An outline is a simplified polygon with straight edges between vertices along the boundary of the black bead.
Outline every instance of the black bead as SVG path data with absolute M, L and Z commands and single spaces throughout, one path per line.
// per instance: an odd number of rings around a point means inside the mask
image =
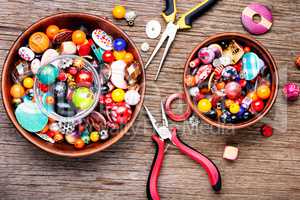
M 212 110 L 207 113 L 205 114 L 211 119 L 215 119 L 213 120 L 217 119 L 217 112 L 214 110 Z
M 242 116 L 243 120 L 245 120 L 245 121 L 250 119 L 251 117 L 251 113 L 247 111 L 243 114 L 243 118 Z
M 70 104 L 62 102 L 58 102 L 55 107 L 55 109 L 56 113 L 64 117 L 71 117 L 75 115 L 76 115 L 76 111 Z

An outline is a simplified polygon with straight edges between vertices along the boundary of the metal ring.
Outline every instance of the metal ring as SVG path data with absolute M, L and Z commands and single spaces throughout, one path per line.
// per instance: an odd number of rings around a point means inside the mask
M 187 120 L 190 115 L 191 115 L 192 111 L 189 105 L 187 104 L 187 109 L 183 114 L 179 115 L 174 113 L 171 108 L 171 105 L 175 99 L 180 99 L 187 103 L 186 98 L 185 94 L 183 93 L 177 93 L 170 95 L 167 99 L 165 104 L 166 112 L 167 116 L 172 120 L 178 122 Z

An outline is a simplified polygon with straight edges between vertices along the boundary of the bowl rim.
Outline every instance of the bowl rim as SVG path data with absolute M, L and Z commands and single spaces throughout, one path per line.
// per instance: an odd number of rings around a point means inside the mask
M 105 149 L 116 143 L 118 141 L 124 136 L 133 125 L 137 118 L 140 113 L 144 99 L 146 87 L 146 78 L 145 74 L 143 61 L 139 50 L 128 34 L 119 27 L 112 22 L 106 17 L 96 15 L 82 12 L 62 12 L 47 16 L 40 19 L 33 23 L 24 30 L 16 39 L 10 48 L 9 52 L 7 54 L 3 65 L 3 69 L 1 77 L 1 96 L 6 113 L 18 132 L 20 134 L 27 140 L 39 148 L 49 153 L 60 156 L 74 158 L 89 156 Z M 135 110 L 129 123 L 128 123 L 122 128 L 118 134 L 103 143 L 99 147 L 89 148 L 85 148 L 81 150 L 75 150 L 71 152 L 66 152 L 54 149 L 49 147 L 46 143 L 46 141 L 38 142 L 40 139 L 36 141 L 30 138 L 29 134 L 32 134 L 23 129 L 18 123 L 15 117 L 13 112 L 9 112 L 9 106 L 11 106 L 9 99 L 4 97 L 4 92 L 7 88 L 4 87 L 9 77 L 3 75 L 9 73 L 8 61 L 17 47 L 19 42 L 23 42 L 21 40 L 25 33 L 30 33 L 35 27 L 40 25 L 52 19 L 63 18 L 65 17 L 72 18 L 72 17 L 81 18 L 79 17 L 93 18 L 94 20 L 103 21 L 107 22 L 109 24 L 122 35 L 126 36 L 126 40 L 130 42 L 132 46 L 137 52 L 137 58 L 136 58 L 141 66 L 142 74 L 142 81 L 140 85 L 141 101 L 135 106 Z
M 279 79 L 278 68 L 274 58 L 269 51 L 265 48 L 263 44 L 255 39 L 247 35 L 241 33 L 235 32 L 224 32 L 209 36 L 194 48 L 187 58 L 184 69 L 183 78 L 183 83 L 184 91 L 188 104 L 197 115 L 203 120 L 207 123 L 217 128 L 226 129 L 232 130 L 245 128 L 253 125 L 257 122 L 261 120 L 270 110 L 277 99 L 279 83 Z M 226 124 L 214 121 L 210 119 L 203 114 L 199 112 L 196 106 L 193 102 L 190 96 L 188 91 L 189 87 L 186 85 L 184 81 L 187 74 L 187 70 L 189 67 L 189 63 L 199 49 L 204 46 L 208 44 L 213 40 L 216 40 L 223 37 L 234 37 L 250 41 L 255 44 L 255 46 L 260 48 L 266 55 L 269 59 L 270 63 L 274 66 L 274 78 L 275 76 L 274 82 L 275 88 L 273 97 L 265 110 L 261 113 L 254 119 L 240 124 Z

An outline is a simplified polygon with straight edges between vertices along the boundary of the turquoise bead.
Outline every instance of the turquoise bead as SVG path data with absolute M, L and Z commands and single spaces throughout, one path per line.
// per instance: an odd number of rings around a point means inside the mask
M 90 143 L 90 139 L 88 130 L 86 129 L 83 133 L 82 131 L 81 138 L 84 142 L 85 144 L 89 144 Z
M 53 84 L 56 80 L 58 76 L 59 72 L 59 69 L 53 65 L 52 64 L 48 64 L 48 65 L 43 66 L 39 68 L 37 76 L 38 79 L 42 84 L 49 85 Z
M 242 68 L 243 77 L 247 80 L 253 80 L 258 74 L 262 68 L 263 66 L 264 68 L 264 62 L 257 56 L 258 55 L 252 52 L 250 52 L 245 54 L 244 55 L 242 61 L 243 65 Z
M 30 132 L 37 132 L 43 130 L 43 128 L 47 125 L 48 121 L 48 117 L 43 113 L 40 110 L 36 104 L 36 103 L 31 102 L 27 101 L 18 105 L 15 111 L 15 115 L 19 124 L 26 130 Z

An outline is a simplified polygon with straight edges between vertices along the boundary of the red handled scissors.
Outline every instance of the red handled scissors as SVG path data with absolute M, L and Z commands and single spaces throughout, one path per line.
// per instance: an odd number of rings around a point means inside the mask
M 158 193 L 157 184 L 160 171 L 163 162 L 165 149 L 165 140 L 169 139 L 181 152 L 189 157 L 198 163 L 204 168 L 208 175 L 210 183 L 212 187 L 215 191 L 221 191 L 221 176 L 219 171 L 215 164 L 207 157 L 190 147 L 186 144 L 180 140 L 176 133 L 178 129 L 174 128 L 170 131 L 168 127 L 168 121 L 165 112 L 164 106 L 161 101 L 161 109 L 163 122 L 162 127 L 158 125 L 155 119 L 147 107 L 144 104 L 144 107 L 150 120 L 155 131 L 159 135 L 153 134 L 152 137 L 153 141 L 157 144 L 157 151 L 153 161 L 151 170 L 149 174 L 147 186 L 147 191 L 148 199 L 155 200 L 159 200 L 160 198 Z

